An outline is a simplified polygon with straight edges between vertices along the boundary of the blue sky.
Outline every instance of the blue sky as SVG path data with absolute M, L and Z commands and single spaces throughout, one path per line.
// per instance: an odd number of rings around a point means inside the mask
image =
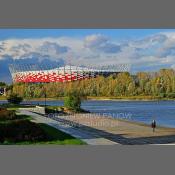
M 109 37 L 113 37 L 117 39 L 136 38 L 144 37 L 150 35 L 151 35 L 162 32 L 174 32 L 175 30 L 173 29 L 0 29 L 0 40 L 2 40 L 12 38 L 34 38 L 53 37 L 67 36 L 70 37 L 81 37 L 98 33 L 109 36 Z

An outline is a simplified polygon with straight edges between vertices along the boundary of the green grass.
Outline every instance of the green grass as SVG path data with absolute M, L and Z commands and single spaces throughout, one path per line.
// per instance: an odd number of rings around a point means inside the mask
M 16 116 L 17 119 L 21 119 L 32 120 L 33 118 L 31 116 L 20 114 L 17 113 Z
M 38 142 L 38 144 L 43 144 L 41 143 L 48 144 L 53 144 L 68 145 L 81 145 L 85 144 L 84 142 L 79 139 L 75 138 L 70 135 L 63 132 L 53 127 L 46 124 L 39 123 L 40 127 L 52 138 L 52 141 L 44 142 Z
M 40 123 L 37 124 L 49 135 L 50 139 L 49 141 L 31 142 L 33 141 L 24 141 L 13 143 L 6 141 L 2 144 L 5 145 L 51 145 L 49 144 L 56 145 L 85 145 L 87 144 L 79 139 L 75 138 L 70 135 L 58 130 L 57 129 L 50 126 L 46 124 Z
M 26 106 L 22 104 L 13 104 L 7 103 L 5 104 L 1 104 L 0 107 L 6 108 L 8 110 L 17 110 L 19 108 L 27 108 L 34 107 L 34 105 Z

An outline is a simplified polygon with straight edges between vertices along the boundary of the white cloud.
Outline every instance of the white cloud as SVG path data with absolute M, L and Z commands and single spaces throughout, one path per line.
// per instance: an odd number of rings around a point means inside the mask
M 120 46 L 116 44 L 110 42 L 109 38 L 103 35 L 99 34 L 95 34 L 93 35 L 87 36 L 84 41 L 84 47 L 89 49 L 93 51 L 97 51 L 105 53 L 116 53 L 120 51 Z
M 72 64 L 83 65 L 102 65 L 124 63 L 128 63 L 133 65 L 133 68 L 141 67 L 142 69 L 147 68 L 152 65 L 155 67 L 163 67 L 169 65 L 169 67 L 174 67 L 175 63 L 175 33 L 160 33 L 142 38 L 135 40 L 128 39 L 128 41 L 122 42 L 118 41 L 114 38 L 110 38 L 106 36 L 100 34 L 96 34 L 87 36 L 81 38 L 73 37 L 64 37 L 52 38 L 50 37 L 38 39 L 30 38 L 32 39 L 9 39 L 0 41 L 0 60 L 8 56 L 14 59 L 24 59 L 37 57 L 41 60 L 47 58 L 55 61 L 63 59 L 66 63 L 67 62 L 71 61 Z
M 95 35 L 90 35 L 86 37 L 85 38 L 84 42 L 84 46 L 88 48 L 94 48 L 98 47 L 98 46 L 103 44 L 107 42 L 108 40 L 109 39 L 105 36 L 100 34 L 93 34 Z

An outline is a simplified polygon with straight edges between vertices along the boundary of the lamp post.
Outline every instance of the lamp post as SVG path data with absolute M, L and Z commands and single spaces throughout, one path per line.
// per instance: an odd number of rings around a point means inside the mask
M 44 92 L 45 104 L 45 109 L 46 107 L 46 100 L 47 96 L 46 92 L 46 88 L 44 88 Z

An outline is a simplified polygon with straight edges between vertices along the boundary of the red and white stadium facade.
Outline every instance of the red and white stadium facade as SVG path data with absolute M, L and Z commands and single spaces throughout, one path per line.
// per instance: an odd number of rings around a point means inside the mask
M 57 68 L 48 70 L 40 70 L 34 71 L 30 70 L 24 71 L 12 71 L 12 69 L 10 69 L 11 74 L 12 76 L 13 82 L 20 83 L 18 82 L 31 83 L 40 83 L 59 82 L 67 82 L 86 79 L 97 77 L 95 76 L 100 75 L 108 75 L 112 73 L 124 72 L 128 72 L 129 71 L 129 67 L 126 65 L 118 65 L 117 69 L 111 69 L 107 70 L 105 69 L 101 70 L 84 67 L 72 66 L 67 65 L 67 66 Z

